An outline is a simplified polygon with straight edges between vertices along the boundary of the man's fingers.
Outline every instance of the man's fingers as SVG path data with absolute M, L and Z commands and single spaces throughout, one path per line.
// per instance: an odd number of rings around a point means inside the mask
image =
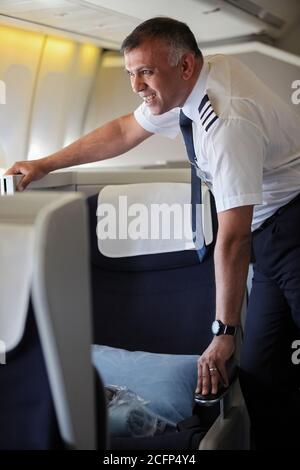
M 223 366 L 216 367 L 216 365 L 200 364 L 199 362 L 198 367 L 198 376 L 196 392 L 205 395 L 212 393 L 212 394 L 216 394 L 220 385 L 228 386 L 228 379 L 227 375 L 226 368 Z
M 209 375 L 207 371 L 207 367 L 206 364 L 200 364 L 199 362 L 198 367 L 198 374 L 197 385 L 195 393 L 199 393 L 203 394 L 203 389 L 208 387 L 207 380 L 209 383 Z
M 13 175 L 23 174 L 25 175 L 28 171 L 27 169 L 22 166 L 21 166 L 17 163 L 16 162 L 13 166 L 6 170 L 6 171 L 4 174 L 4 176 Z
M 20 180 L 17 185 L 17 191 L 23 191 L 27 186 L 30 183 L 31 179 L 29 174 L 25 175 L 20 179 Z
M 206 394 L 210 393 L 210 379 L 209 368 L 207 364 L 199 362 L 198 365 L 198 374 L 197 387 L 195 393 Z
M 16 187 L 17 191 L 21 192 L 22 191 L 25 189 L 24 180 L 25 177 L 23 176 L 24 177 L 20 178 L 19 182 L 18 182 Z
M 203 393 L 201 394 L 206 395 L 210 393 L 211 382 L 210 379 L 209 368 L 207 364 L 204 366 L 202 366 L 202 391 L 199 393 Z
M 22 161 L 20 165 L 17 161 L 16 163 L 5 172 L 4 175 L 22 175 L 22 176 L 18 182 L 16 187 L 17 191 L 23 191 L 33 179 L 33 174 L 29 166 L 27 167 Z
M 197 384 L 195 393 L 201 393 L 202 387 L 202 367 L 200 363 L 198 363 L 198 373 Z
M 211 392 L 212 394 L 216 394 L 218 391 L 218 387 L 220 382 L 221 382 L 220 378 L 220 374 L 217 367 L 215 365 L 211 365 L 209 368 L 211 384 Z

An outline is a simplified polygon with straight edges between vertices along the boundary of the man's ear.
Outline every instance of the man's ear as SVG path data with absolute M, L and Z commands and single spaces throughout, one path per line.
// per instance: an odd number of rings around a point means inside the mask
M 181 61 L 181 73 L 183 80 L 189 80 L 192 75 L 194 71 L 195 65 L 195 57 L 193 53 L 186 53 L 182 56 Z

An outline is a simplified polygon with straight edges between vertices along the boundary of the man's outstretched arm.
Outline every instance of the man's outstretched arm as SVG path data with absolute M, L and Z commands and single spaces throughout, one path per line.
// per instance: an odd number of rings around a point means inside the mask
M 123 154 L 138 145 L 152 134 L 141 127 L 137 122 L 132 113 L 116 119 L 96 129 L 68 146 L 49 156 L 37 160 L 33 160 L 17 162 L 7 170 L 5 174 L 24 174 L 18 185 L 18 190 L 23 190 L 30 182 L 41 178 L 51 171 L 76 165 L 98 161 L 114 157 Z

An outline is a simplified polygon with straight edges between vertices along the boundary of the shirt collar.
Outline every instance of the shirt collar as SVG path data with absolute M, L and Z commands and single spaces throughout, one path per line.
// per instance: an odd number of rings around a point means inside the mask
M 206 91 L 206 85 L 209 69 L 208 63 L 204 59 L 203 65 L 198 78 L 190 94 L 187 99 L 182 108 L 183 113 L 188 117 L 194 121 L 196 121 L 199 117 L 198 108 L 204 95 Z

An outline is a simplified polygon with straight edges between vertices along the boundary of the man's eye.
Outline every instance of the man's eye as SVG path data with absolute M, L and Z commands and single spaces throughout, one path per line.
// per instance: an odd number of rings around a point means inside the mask
M 141 70 L 141 71 L 137 73 L 140 75 L 145 75 L 149 76 L 153 74 L 154 73 L 150 70 L 146 69 L 145 70 Z M 135 77 L 136 74 L 134 72 L 126 71 L 128 76 L 131 78 Z

